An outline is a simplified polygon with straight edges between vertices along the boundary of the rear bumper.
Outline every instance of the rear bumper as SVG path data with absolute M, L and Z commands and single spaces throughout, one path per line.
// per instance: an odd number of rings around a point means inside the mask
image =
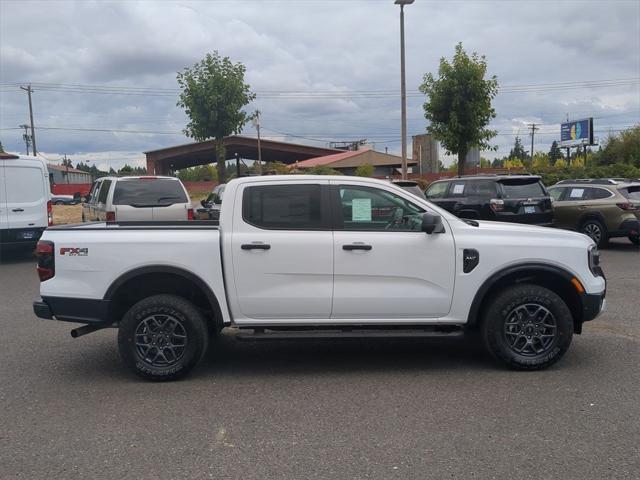
M 546 213 L 522 214 L 515 214 L 506 212 L 504 213 L 501 212 L 496 214 L 496 221 L 516 223 L 526 224 L 547 227 L 552 226 L 553 220 L 553 212 Z
M 627 219 L 621 223 L 618 233 L 622 236 L 636 236 L 640 235 L 640 220 L 634 219 Z
M 109 301 L 96 299 L 84 299 L 61 297 L 44 297 L 41 299 L 33 302 L 33 309 L 36 316 L 40 318 L 88 324 L 103 324 L 109 322 Z
M 31 227 L 33 228 L 11 229 L 4 229 L 0 230 L 0 245 L 3 247 L 20 247 L 35 246 L 46 227 Z

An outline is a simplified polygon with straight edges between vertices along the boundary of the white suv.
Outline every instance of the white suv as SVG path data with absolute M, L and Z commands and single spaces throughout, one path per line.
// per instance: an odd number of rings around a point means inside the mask
M 193 210 L 188 193 L 179 179 L 173 177 L 151 176 L 141 176 L 137 177 L 103 177 L 95 181 L 83 206 L 82 217 L 82 222 L 97 221 L 160 221 L 193 220 Z

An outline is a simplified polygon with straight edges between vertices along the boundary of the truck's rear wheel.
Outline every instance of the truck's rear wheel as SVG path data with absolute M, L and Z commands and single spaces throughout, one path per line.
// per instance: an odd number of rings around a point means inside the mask
M 525 370 L 533 370 L 546 368 L 560 359 L 568 349 L 572 339 L 573 329 L 573 319 L 568 307 L 558 295 L 547 289 L 536 285 L 527 284 L 512 286 L 497 296 L 487 309 L 483 319 L 482 332 L 485 345 L 491 354 L 511 368 Z
M 118 341 L 120 354 L 125 364 L 137 374 L 149 380 L 160 381 L 174 380 L 185 376 L 200 361 L 207 349 L 208 343 L 208 333 L 205 321 L 197 308 L 182 297 L 162 294 L 146 298 L 133 305 L 124 316 L 119 326 Z

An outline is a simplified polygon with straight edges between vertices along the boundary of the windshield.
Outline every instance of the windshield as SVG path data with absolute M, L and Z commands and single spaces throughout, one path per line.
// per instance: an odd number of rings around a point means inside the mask
M 187 203 L 188 200 L 182 186 L 179 181 L 168 179 L 137 179 L 133 180 L 129 180 L 117 181 L 113 198 L 113 205 L 147 206 L 165 206 L 177 203 Z

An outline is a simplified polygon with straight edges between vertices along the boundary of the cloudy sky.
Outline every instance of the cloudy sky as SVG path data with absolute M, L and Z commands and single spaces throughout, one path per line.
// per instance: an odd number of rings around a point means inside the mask
M 246 65 L 248 82 L 259 97 L 247 109 L 261 109 L 264 136 L 317 145 L 366 137 L 380 151 L 400 152 L 399 45 L 399 10 L 392 0 L 220 0 L 195 2 L 179 1 L 26 1 L 0 0 L 0 140 L 8 151 L 25 151 L 19 125 L 28 123 L 27 96 L 17 85 L 34 83 L 33 97 L 38 150 L 55 162 L 65 152 L 75 160 L 92 161 L 100 167 L 144 162 L 142 151 L 188 142 L 181 133 L 186 117 L 176 105 L 177 93 L 176 72 L 198 61 L 213 49 Z M 548 151 L 550 143 L 559 137 L 560 121 L 593 116 L 597 138 L 640 122 L 640 1 L 448 1 L 418 0 L 406 8 L 408 134 L 423 133 L 426 125 L 422 111 L 423 96 L 416 91 L 425 72 L 436 72 L 440 56 L 451 57 L 456 42 L 463 42 L 465 49 L 486 55 L 491 74 L 497 75 L 502 90 L 494 102 L 497 152 L 484 154 L 488 157 L 507 155 L 518 133 L 529 146 L 526 124 L 534 122 L 542 126 L 536 137 L 536 149 Z M 255 135 L 250 125 L 244 132 Z

